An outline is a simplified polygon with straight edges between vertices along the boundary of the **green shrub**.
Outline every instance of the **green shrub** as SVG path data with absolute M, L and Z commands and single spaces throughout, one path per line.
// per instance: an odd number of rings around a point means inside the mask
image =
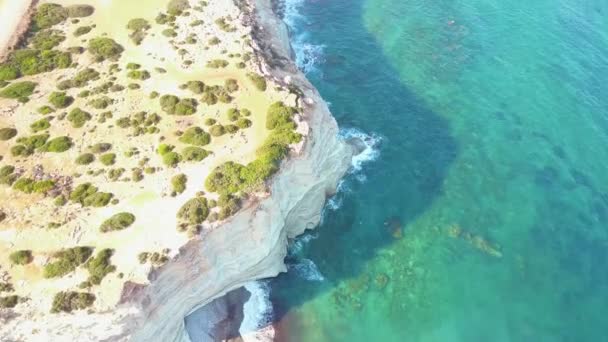
M 45 3 L 38 6 L 33 16 L 32 21 L 32 25 L 35 30 L 39 30 L 49 28 L 60 23 L 64 22 L 68 17 L 68 11 L 60 5 L 52 3 Z
M 114 60 L 118 59 L 124 50 L 122 46 L 110 38 L 99 37 L 90 40 L 88 46 L 88 51 L 98 60 L 102 60 L 109 59 Z
M 224 125 L 226 132 L 227 132 L 231 134 L 237 133 L 239 129 L 238 126 L 237 126 L 233 124 L 229 124 L 225 126 Z
M 219 124 L 214 124 L 216 125 L 211 126 L 209 130 L 210 134 L 214 137 L 218 137 L 224 135 L 226 132 L 225 127 Z
M 218 101 L 217 97 L 213 92 L 209 91 L 205 91 L 202 95 L 201 100 L 201 102 L 205 103 L 208 105 L 213 105 L 217 103 Z
M 248 119 L 244 118 L 240 118 L 237 122 L 236 124 L 239 128 L 244 129 L 248 128 L 252 126 L 252 122 Z
M 179 103 L 179 99 L 177 96 L 171 95 L 164 95 L 160 97 L 160 103 L 162 110 L 170 114 L 173 114 L 175 110 L 175 106 Z
M 42 180 L 34 183 L 33 187 L 33 191 L 37 193 L 45 193 L 51 190 L 55 187 L 55 181 L 51 180 Z
M 107 153 L 102 155 L 101 155 L 99 159 L 102 164 L 108 166 L 115 164 L 116 158 L 116 154 L 112 153 Z
M 49 129 L 51 125 L 48 119 L 44 118 L 37 121 L 36 121 L 30 125 L 31 130 L 35 133 L 41 131 Z
M 37 109 L 37 111 L 39 114 L 46 115 L 51 113 L 54 112 L 54 108 L 51 107 L 47 105 L 46 105 Z
M 64 206 L 67 202 L 67 200 L 65 196 L 63 195 L 59 195 L 61 196 L 56 197 L 54 201 L 54 204 L 57 206 Z
M 198 105 L 197 101 L 191 98 L 181 99 L 173 95 L 163 95 L 160 99 L 161 108 L 168 114 L 184 116 L 194 114 Z
M 135 216 L 133 214 L 125 212 L 121 212 L 114 215 L 108 219 L 104 221 L 100 227 L 100 231 L 105 233 L 108 232 L 126 229 L 133 224 L 135 220 Z
M 13 185 L 13 189 L 26 193 L 32 193 L 33 191 L 34 180 L 29 178 L 23 177 L 17 180 Z
M 61 277 L 74 271 L 79 266 L 86 262 L 92 254 L 92 248 L 88 247 L 73 247 L 56 252 L 53 256 L 54 261 L 44 266 L 43 275 L 46 278 L 50 278 Z
M 157 149 L 157 153 L 162 156 L 172 151 L 176 147 L 171 145 L 165 144 L 163 143 L 162 145 L 161 143 Z
M 206 120 L 205 118 L 204 124 L 208 126 L 211 126 L 217 123 L 218 122 L 214 119 L 212 118 L 207 118 Z
M 178 16 L 182 14 L 186 10 L 190 8 L 190 4 L 189 4 L 188 0 L 172 0 L 168 3 L 167 8 L 167 13 L 174 16 Z
M 40 148 L 40 152 L 53 152 L 58 153 L 65 152 L 73 146 L 72 139 L 66 136 L 62 136 L 50 140 L 45 143 L 45 145 Z
M 9 308 L 14 308 L 19 302 L 19 297 L 16 295 L 11 295 L 4 297 L 0 297 L 0 308 L 6 309 Z
M 103 153 L 108 151 L 112 148 L 112 144 L 108 143 L 97 143 L 90 147 L 91 152 L 96 154 Z
M 177 153 L 172 151 L 166 153 L 162 155 L 163 163 L 168 166 L 173 167 L 177 166 L 177 164 L 182 160 L 181 156 Z
M 186 84 L 188 89 L 192 92 L 196 94 L 201 94 L 203 93 L 205 89 L 205 85 L 203 82 L 199 81 L 188 81 Z
M 112 249 L 103 249 L 98 253 L 96 257 L 92 258 L 86 263 L 86 267 L 89 273 L 89 277 L 87 282 L 93 285 L 99 285 L 104 278 L 110 273 L 114 272 L 117 268 L 111 264 L 110 259 L 114 252 Z
M 177 36 L 177 32 L 174 30 L 169 28 L 164 30 L 163 29 L 162 33 L 165 37 L 169 37 L 170 38 L 175 37 Z
M 88 33 L 92 30 L 92 27 L 90 26 L 81 26 L 76 29 L 73 34 L 75 37 L 79 37 Z
M 227 116 L 228 120 L 233 122 L 238 120 L 240 116 L 240 112 L 236 109 L 235 108 L 231 108 L 227 110 Z
M 209 45 L 218 45 L 221 41 L 220 39 L 216 37 L 213 37 L 209 39 L 208 42 Z
M 87 165 L 91 163 L 95 160 L 95 156 L 91 153 L 84 153 L 77 157 L 75 162 L 79 165 Z
M 201 224 L 207 218 L 209 214 L 209 210 L 206 198 L 202 197 L 197 197 L 190 200 L 183 205 L 179 210 L 177 214 L 178 219 L 189 224 Z
M 207 151 L 199 147 L 189 146 L 182 150 L 182 154 L 183 160 L 188 161 L 192 161 L 199 162 L 205 159 L 210 153 Z
M 131 70 L 137 70 L 141 68 L 141 65 L 139 64 L 130 62 L 126 65 L 126 69 Z
M 79 128 L 83 127 L 86 122 L 90 120 L 91 120 L 92 116 L 87 112 L 84 111 L 79 108 L 75 108 L 67 115 L 67 120 L 71 122 L 71 123 L 74 128 Z
M 0 140 L 2 141 L 6 141 L 11 139 L 15 137 L 17 134 L 18 133 L 16 129 L 12 128 L 0 128 Z
M 4 70 L 2 78 L 10 79 L 10 76 L 15 76 L 15 72 L 18 78 L 25 75 L 33 75 L 54 70 L 58 68 L 66 68 L 70 66 L 72 62 L 70 53 L 52 50 L 21 49 L 12 52 L 9 56 L 7 62 L 3 64 L 0 64 L 0 70 Z
M 70 313 L 75 310 L 83 310 L 93 305 L 96 299 L 94 295 L 90 293 L 77 292 L 71 291 L 63 292 L 63 291 L 56 294 L 53 300 L 51 311 L 51 313 L 56 313 L 63 312 Z
M 238 62 L 236 65 L 237 68 L 240 69 L 244 69 L 246 66 L 246 64 L 242 62 Z
M 248 73 L 247 76 L 258 90 L 263 91 L 267 90 L 267 84 L 266 79 L 262 76 L 255 73 Z
M 57 46 L 66 39 L 62 31 L 49 29 L 37 32 L 35 36 L 31 40 L 32 44 L 36 49 L 41 50 L 50 50 Z
M 216 59 L 214 60 L 208 61 L 206 65 L 207 67 L 216 69 L 219 68 L 224 68 L 228 66 L 229 65 L 228 61 L 220 59 Z
M 23 102 L 27 102 L 37 86 L 37 83 L 28 81 L 13 83 L 6 87 L 0 91 L 0 97 L 13 99 L 17 99 Z
M 232 32 L 236 31 L 236 28 L 227 23 L 225 18 L 221 17 L 223 18 L 217 18 L 215 22 L 218 27 L 222 30 L 226 32 Z
M 282 102 L 276 102 L 270 106 L 267 113 L 266 124 L 266 128 L 270 130 L 274 129 L 278 127 L 292 122 L 292 117 L 297 111 L 295 108 L 287 106 Z
M 13 80 L 19 77 L 20 73 L 19 69 L 12 65 L 4 64 L 0 64 L 0 81 L 8 81 Z
M 0 282 L 0 292 L 13 292 L 14 290 L 13 286 L 10 283 Z
M 145 80 L 150 78 L 150 74 L 148 71 L 144 70 L 132 70 L 128 72 L 127 77 L 138 80 Z
M 114 100 L 106 96 L 103 96 L 89 101 L 87 104 L 91 106 L 96 109 L 105 109 L 109 106 L 114 103 Z
M 31 263 L 33 260 L 33 256 L 31 251 L 29 250 L 22 250 L 11 253 L 9 256 L 9 259 L 13 265 L 25 265 Z
M 77 186 L 70 194 L 69 198 L 71 202 L 79 203 L 83 206 L 101 207 L 105 206 L 109 203 L 113 196 L 111 193 L 98 192 L 98 189 L 90 183 L 85 183 Z
M 206 180 L 205 185 L 207 190 L 211 192 L 216 192 L 222 194 L 231 194 L 239 192 L 247 185 L 245 181 L 241 176 L 241 172 L 246 167 L 240 164 L 232 162 L 226 162 L 213 170 Z
M 127 27 L 130 30 L 136 31 L 147 30 L 151 28 L 151 27 L 149 23 L 146 19 L 140 18 L 136 18 L 132 19 L 128 22 Z
M 234 79 L 227 79 L 226 78 L 224 88 L 225 86 L 226 91 L 231 92 L 239 91 L 237 90 L 239 89 L 238 82 Z
M 94 12 L 95 10 L 93 6 L 87 5 L 71 5 L 66 8 L 68 17 L 73 18 L 78 18 L 91 16 Z
M 180 174 L 175 176 L 171 179 L 171 184 L 173 192 L 179 194 L 183 193 L 186 189 L 187 181 L 187 176 L 184 174 Z
M 99 79 L 100 74 L 96 70 L 91 68 L 87 68 L 77 73 L 70 83 L 71 87 L 75 87 L 78 88 L 86 86 L 90 81 L 94 81 Z
M 74 101 L 74 98 L 68 95 L 64 92 L 53 92 L 49 97 L 49 101 L 55 108 L 59 108 L 61 109 L 66 108 L 71 105 Z
M 187 129 L 179 139 L 179 141 L 188 144 L 199 146 L 203 146 L 209 144 L 211 139 L 210 135 L 201 128 L 196 126 L 194 126 Z

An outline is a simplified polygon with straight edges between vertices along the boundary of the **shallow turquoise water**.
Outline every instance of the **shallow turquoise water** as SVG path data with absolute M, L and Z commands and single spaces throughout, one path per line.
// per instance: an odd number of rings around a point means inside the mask
M 299 9 L 302 18 L 291 19 L 302 62 L 302 45 L 323 46 L 321 57 L 307 73 L 328 103 L 342 128 L 356 128 L 380 138 L 378 157 L 347 177 L 342 191 L 333 201 L 340 204 L 337 210 L 328 209 L 315 235 L 290 257 L 291 271 L 271 282 L 280 341 L 605 341 L 608 310 L 608 60 L 608 2 L 597 0 L 582 1 L 444 0 L 325 0 L 305 2 Z

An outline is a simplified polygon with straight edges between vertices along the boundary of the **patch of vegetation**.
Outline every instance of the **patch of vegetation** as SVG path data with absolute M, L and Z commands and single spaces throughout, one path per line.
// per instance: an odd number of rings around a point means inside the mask
M 164 154 L 162 154 L 163 163 L 168 166 L 172 167 L 176 167 L 182 159 L 181 155 L 175 152 L 171 151 Z
M 74 98 L 68 95 L 64 92 L 53 92 L 49 97 L 49 102 L 56 108 L 61 109 L 69 107 L 74 101 Z
M 31 42 L 34 47 L 39 50 L 50 50 L 57 46 L 62 42 L 65 41 L 65 37 L 62 31 L 49 29 L 48 30 L 38 31 L 34 37 L 32 37 Z
M 239 88 L 237 80 L 233 79 L 226 79 L 225 82 L 224 89 L 225 87 L 226 91 L 230 92 L 230 93 L 238 91 Z
M 189 4 L 188 0 L 172 0 L 168 3 L 167 8 L 167 13 L 173 16 L 177 16 L 181 15 L 185 11 L 190 8 L 190 4 Z
M 120 213 L 116 214 L 104 221 L 100 227 L 100 231 L 105 233 L 108 232 L 126 229 L 133 224 L 135 220 L 135 216 L 133 214 L 125 212 Z
M 95 57 L 97 61 L 102 61 L 108 59 L 113 60 L 117 60 L 121 55 L 124 50 L 122 46 L 110 38 L 103 37 L 99 37 L 90 40 L 88 46 L 88 51 Z
M 103 96 L 89 101 L 87 104 L 91 106 L 96 109 L 105 109 L 109 106 L 114 103 L 114 100 L 106 96 Z
M 226 32 L 232 32 L 236 31 L 236 27 L 232 26 L 226 22 L 226 18 L 222 17 L 215 20 L 216 25 L 222 30 Z
M 73 146 L 73 143 L 70 137 L 66 136 L 62 136 L 50 140 L 45 143 L 45 145 L 38 149 L 42 152 L 53 152 L 58 153 L 65 152 Z
M 182 206 L 179 210 L 177 214 L 177 218 L 182 222 L 194 225 L 199 224 L 205 221 L 209 214 L 209 209 L 207 199 L 203 197 L 198 197 L 191 199 Z
M 238 120 L 240 116 L 240 112 L 235 108 L 231 108 L 227 110 L 227 116 L 228 120 L 233 122 Z
M 240 129 L 244 129 L 248 128 L 252 126 L 252 121 L 248 119 L 244 118 L 240 118 L 236 123 L 236 124 Z
M 58 69 L 62 69 L 70 67 L 72 63 L 71 53 L 51 50 L 21 49 L 12 52 L 9 56 L 7 62 L 0 64 L 0 80 L 10 80 L 18 78 L 22 76 L 34 75 Z
M 84 111 L 79 108 L 74 108 L 67 116 L 67 120 L 71 123 L 74 128 L 80 128 L 84 126 L 87 121 L 91 120 L 92 117 L 89 113 Z
M 90 147 L 91 152 L 96 154 L 103 153 L 108 151 L 112 148 L 112 144 L 108 143 L 97 143 Z
M 219 124 L 214 124 L 216 125 L 211 126 L 209 130 L 210 134 L 214 137 L 218 137 L 224 135 L 226 132 L 225 127 Z
M 180 174 L 175 176 L 171 179 L 171 183 L 172 189 L 175 194 L 179 194 L 183 193 L 186 189 L 187 181 L 187 176 L 184 174 Z
M 14 291 L 14 289 L 12 285 L 10 283 L 0 282 L 0 292 L 10 292 Z
M 33 260 L 33 255 L 31 251 L 29 250 L 22 250 L 11 253 L 9 256 L 9 259 L 13 265 L 26 265 L 32 262 Z
M 160 103 L 162 110 L 169 114 L 183 116 L 187 115 L 191 115 L 195 113 L 198 105 L 198 102 L 194 99 L 190 98 L 180 99 L 176 96 L 172 95 L 163 95 L 160 99 Z
M 82 27 L 78 27 L 73 33 L 73 34 L 75 37 L 79 37 L 88 33 L 92 30 L 92 27 L 90 26 L 80 26 Z
M 215 59 L 207 62 L 206 66 L 210 68 L 218 69 L 219 68 L 224 68 L 228 66 L 229 64 L 229 62 L 225 60 L 221 59 Z
M 106 166 L 109 166 L 115 164 L 116 160 L 116 154 L 112 153 L 108 153 L 101 155 L 99 159 L 102 164 Z
M 279 163 L 284 159 L 289 150 L 289 145 L 301 141 L 301 135 L 295 132 L 295 126 L 290 117 L 297 112 L 296 108 L 288 107 L 280 101 L 270 106 L 267 114 L 267 127 L 273 131 L 271 133 L 256 153 L 257 159 L 245 166 L 234 162 L 227 162 L 217 167 L 207 178 L 205 184 L 207 190 L 211 192 L 216 192 L 222 195 L 231 195 L 251 188 L 261 183 L 277 171 Z
M 150 74 L 148 71 L 144 70 L 132 70 L 128 72 L 127 77 L 132 79 L 141 80 L 146 80 L 150 78 Z
M 46 130 L 50 128 L 50 122 L 45 118 L 36 121 L 30 125 L 31 130 L 35 133 L 37 132 Z
M 93 161 L 94 163 L 95 158 L 94 154 L 90 153 L 84 153 L 77 157 L 75 161 L 77 165 L 87 165 L 92 163 Z
M 17 135 L 18 131 L 14 128 L 10 128 L 6 127 L 4 128 L 0 128 L 0 140 L 3 141 L 7 141 L 13 138 Z
M 217 45 L 222 42 L 221 41 L 218 37 L 213 37 L 208 40 L 208 44 L 214 46 L 212 45 Z
M 204 124 L 207 126 L 211 126 L 217 123 L 217 121 L 215 119 L 211 118 L 207 118 L 206 120 L 205 118 Z
M 186 130 L 179 139 L 180 142 L 192 145 L 198 146 L 202 146 L 206 145 L 210 143 L 211 139 L 210 135 L 201 128 L 196 126 L 194 126 L 187 129 Z
M 186 86 L 189 90 L 195 94 L 201 94 L 204 92 L 205 88 L 205 84 L 201 81 L 188 81 L 186 84 Z
M 73 18 L 79 18 L 91 16 L 94 12 L 95 10 L 93 6 L 89 5 L 71 5 L 66 8 L 68 17 Z
M 65 21 L 68 17 L 68 12 L 65 8 L 60 5 L 52 3 L 45 3 L 37 7 L 35 12 L 32 18 L 32 27 L 34 31 L 45 29 L 61 23 Z
M 266 79 L 262 76 L 255 73 L 248 73 L 247 76 L 257 89 L 261 91 L 265 91 L 267 88 L 267 84 Z
M 51 313 L 56 313 L 63 312 L 70 313 L 76 310 L 83 310 L 93 305 L 96 299 L 96 298 L 93 294 L 89 293 L 70 291 L 63 292 L 63 291 L 56 294 L 53 300 L 51 311 Z
M 7 186 L 12 186 L 18 177 L 18 175 L 13 173 L 15 171 L 15 167 L 11 165 L 6 165 L 0 168 L 0 184 L 9 185 Z M 4 220 L 5 217 L 6 219 L 6 214 L 0 211 L 0 222 Z
M 14 308 L 19 302 L 19 297 L 16 295 L 11 295 L 4 297 L 0 297 L 0 308 L 6 309 L 10 308 Z
M 110 259 L 114 252 L 112 249 L 103 249 L 93 258 L 89 259 L 85 266 L 90 274 L 87 283 L 93 285 L 99 285 L 104 278 L 109 274 L 115 271 L 116 267 L 111 264 Z
M 210 153 L 207 151 L 199 147 L 189 146 L 182 150 L 182 154 L 183 160 L 188 161 L 200 162 L 201 161 L 205 159 Z
M 29 96 L 31 96 L 37 86 L 37 83 L 29 81 L 25 81 L 23 82 L 19 82 L 13 83 L 8 86 L 4 88 L 0 91 L 0 97 L 5 98 L 13 99 L 17 99 L 21 102 L 25 102 L 29 101 Z
M 172 38 L 177 36 L 177 32 L 174 30 L 170 28 L 163 30 L 161 33 L 166 37 Z
M 39 114 L 46 115 L 51 113 L 55 111 L 55 109 L 54 108 L 47 105 L 46 105 L 37 109 L 37 111 Z
M 70 201 L 80 204 L 85 207 L 102 207 L 107 205 L 113 197 L 113 194 L 109 193 L 99 192 L 97 188 L 90 183 L 84 183 L 79 185 L 70 193 L 69 197 Z
M 44 266 L 43 275 L 46 278 L 51 278 L 62 277 L 76 270 L 76 268 L 86 262 L 92 254 L 92 248 L 88 247 L 73 247 L 56 252 L 53 256 L 54 261 Z

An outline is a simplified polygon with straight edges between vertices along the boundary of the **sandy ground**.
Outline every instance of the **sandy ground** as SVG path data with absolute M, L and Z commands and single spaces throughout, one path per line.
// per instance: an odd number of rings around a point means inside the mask
M 21 32 L 25 29 L 27 22 L 25 15 L 28 11 L 33 0 L 0 0 L 0 62 L 5 57 L 6 53 L 17 41 Z

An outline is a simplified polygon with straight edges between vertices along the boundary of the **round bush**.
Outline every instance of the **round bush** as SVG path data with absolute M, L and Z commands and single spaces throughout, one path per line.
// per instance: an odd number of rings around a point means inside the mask
M 0 131 L 0 140 L 5 141 L 9 140 L 15 137 L 17 134 L 18 133 L 16 129 L 12 128 L 1 128 Z
M 118 59 L 124 50 L 122 46 L 110 38 L 99 37 L 90 40 L 88 46 L 88 51 L 95 56 L 98 60 L 111 59 Z
M 56 108 L 57 108 L 61 109 L 66 108 L 71 105 L 74 101 L 73 97 L 69 96 L 64 92 L 53 92 L 49 97 L 49 102 Z
M 91 153 L 86 153 L 82 154 L 76 158 L 76 164 L 81 165 L 87 165 L 91 163 L 95 160 L 95 156 Z
M 31 263 L 33 260 L 32 252 L 28 250 L 21 250 L 10 254 L 9 258 L 12 263 L 16 265 L 25 265 Z
M 219 124 L 217 124 L 210 127 L 209 131 L 212 136 L 217 137 L 224 135 L 226 132 L 225 127 Z
M 95 10 L 93 6 L 87 5 L 73 5 L 66 8 L 68 17 L 72 18 L 76 18 L 87 17 L 93 14 Z
M 195 126 L 187 129 L 179 139 L 179 141 L 188 144 L 199 146 L 203 146 L 209 144 L 211 139 L 209 134 L 205 132 L 202 128 Z
M 101 155 L 99 159 L 102 164 L 108 166 L 112 165 L 115 163 L 116 159 L 116 154 L 112 153 L 108 153 Z
M 125 229 L 132 225 L 135 221 L 135 217 L 132 213 L 123 212 L 116 214 L 104 221 L 100 227 L 100 231 L 105 233 L 106 232 L 121 230 Z

